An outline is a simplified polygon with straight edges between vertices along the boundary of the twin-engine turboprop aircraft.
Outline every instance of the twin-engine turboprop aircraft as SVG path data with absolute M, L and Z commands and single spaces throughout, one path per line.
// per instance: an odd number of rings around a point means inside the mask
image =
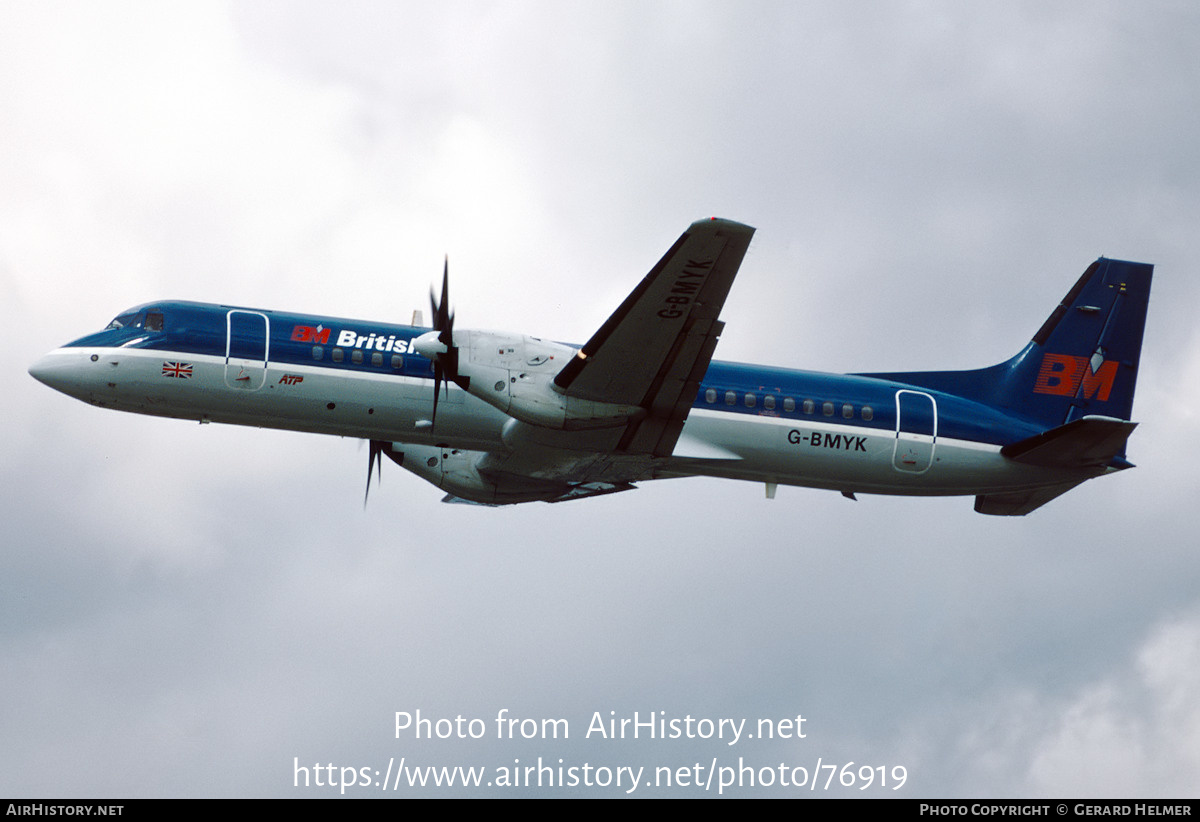
M 755 230 L 735 222 L 713 219 L 693 223 L 587 343 L 580 348 L 520 334 L 454 329 L 445 274 L 440 302 L 431 295 L 434 329 L 178 301 L 154 302 L 123 312 L 104 329 L 51 352 L 29 369 L 32 376 L 61 392 L 102 407 L 154 415 L 364 438 L 370 441 L 368 479 L 383 455 L 448 492 L 443 501 L 494 505 L 538 500 L 554 502 L 632 489 L 641 480 L 701 475 L 762 482 L 772 498 L 779 483 L 855 493 L 975 496 L 977 512 L 1023 516 L 1089 478 L 1130 467 L 1125 452 L 1153 266 L 1101 258 L 1087 269 L 1028 344 L 1011 360 L 977 371 L 834 374 L 711 361 L 723 324 L 717 318 Z

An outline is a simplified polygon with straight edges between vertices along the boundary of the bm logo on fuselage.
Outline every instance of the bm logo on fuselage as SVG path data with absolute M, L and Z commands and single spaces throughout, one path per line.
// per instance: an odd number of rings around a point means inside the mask
M 291 341 L 304 342 L 312 342 L 322 344 L 327 344 L 330 336 L 330 329 L 322 326 L 313 327 L 304 325 L 296 325 L 293 330 L 291 337 Z
M 1063 396 L 1075 396 L 1082 390 L 1083 399 L 1095 398 L 1101 401 L 1108 401 L 1118 369 L 1118 360 L 1102 360 L 1098 369 L 1094 371 L 1092 361 L 1088 357 L 1045 353 L 1033 390 L 1036 393 Z

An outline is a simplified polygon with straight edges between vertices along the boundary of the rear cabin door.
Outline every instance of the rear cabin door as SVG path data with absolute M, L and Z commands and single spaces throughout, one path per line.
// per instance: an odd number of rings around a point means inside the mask
M 225 381 L 229 387 L 239 390 L 256 391 L 265 384 L 269 358 L 269 319 L 264 313 L 242 310 L 230 310 L 227 315 L 227 336 L 225 370 Z
M 903 472 L 917 474 L 923 473 L 931 467 L 936 446 L 937 426 L 937 413 L 936 402 L 930 394 L 909 390 L 901 390 L 896 392 L 896 431 L 893 464 L 896 469 Z

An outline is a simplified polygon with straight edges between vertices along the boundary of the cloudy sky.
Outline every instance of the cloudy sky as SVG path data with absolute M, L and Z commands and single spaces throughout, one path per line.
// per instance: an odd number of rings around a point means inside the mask
M 776 784 L 732 789 L 737 796 L 1197 796 L 1200 788 L 1200 564 L 1193 456 L 1200 447 L 1200 287 L 1194 274 L 1200 255 L 1200 8 L 1179 2 L 956 2 L 90 3 L 0 1 L 0 298 L 5 324 L 0 583 L 0 796 L 329 796 L 330 766 L 384 772 L 389 764 L 500 767 L 544 763 L 581 768 L 772 767 Z M 585 341 L 690 221 L 716 214 L 759 228 L 726 307 L 718 358 L 838 371 L 976 368 L 1015 354 L 1091 260 L 1102 254 L 1157 264 L 1129 454 L 1138 470 L 1091 482 L 1024 519 L 983 518 L 966 498 L 911 500 L 785 488 L 770 502 L 757 485 L 691 478 L 577 503 L 488 509 L 440 504 L 441 492 L 391 465 L 364 513 L 365 448 L 357 441 L 136 417 L 95 409 L 39 386 L 24 370 L 43 352 L 98 328 L 131 304 L 172 297 L 407 322 L 450 254 L 458 324 Z M 606 739 L 586 734 L 592 716 L 630 718 L 804 719 L 804 739 Z M 808 790 L 778 784 L 779 765 L 814 770 L 818 763 L 872 767 L 875 786 Z M 485 721 L 484 739 L 426 740 L 395 729 L 397 711 Z M 497 739 L 494 717 L 504 708 L 512 718 L 567 719 L 570 739 Z M 641 787 L 635 796 L 710 795 L 713 789 Z M 555 788 L 490 788 L 467 795 L 564 794 Z M 571 792 L 621 797 L 616 784 Z

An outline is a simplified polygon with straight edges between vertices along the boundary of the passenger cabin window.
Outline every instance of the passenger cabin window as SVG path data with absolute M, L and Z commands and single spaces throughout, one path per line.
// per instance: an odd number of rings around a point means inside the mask
M 344 351 L 339 347 L 335 347 L 332 352 L 332 358 L 333 362 L 341 363 L 344 359 Z
M 312 347 L 312 355 L 313 359 L 319 361 L 323 359 L 323 353 L 324 351 L 323 346 L 318 345 Z
M 725 392 L 725 404 L 729 406 L 736 405 L 737 399 L 736 393 L 731 390 Z
M 750 408 L 754 408 L 756 405 L 756 395 L 747 392 L 744 396 L 744 401 L 745 407 Z
M 795 400 L 790 397 L 786 397 L 783 402 L 784 410 L 787 412 L 795 412 Z
M 404 362 L 402 355 L 397 355 L 393 354 L 391 358 L 391 367 L 394 369 L 399 370 L 403 368 Z
M 774 410 L 776 406 L 776 400 L 774 395 L 767 394 L 764 398 L 763 405 L 765 410 Z
M 373 366 L 381 366 L 383 362 L 383 357 L 382 353 L 378 352 L 373 352 L 371 358 L 371 362 Z
M 710 403 L 715 403 L 717 399 L 717 391 L 713 388 L 708 388 L 705 393 L 705 398 L 706 402 Z
M 827 401 L 822 404 L 822 411 L 823 415 L 828 417 L 833 416 L 834 412 L 834 403 Z
M 803 402 L 803 413 L 808 414 L 814 413 L 815 407 L 815 402 L 811 399 L 805 399 Z
M 842 405 L 842 417 L 846 419 L 852 419 L 854 415 L 854 409 L 852 404 L 847 403 Z
M 868 406 L 863 406 L 861 413 L 862 419 L 865 421 L 871 421 L 873 418 L 873 411 L 872 407 Z
M 357 364 L 361 364 L 363 361 L 363 354 L 361 350 L 356 349 L 351 352 L 351 358 L 353 363 Z

